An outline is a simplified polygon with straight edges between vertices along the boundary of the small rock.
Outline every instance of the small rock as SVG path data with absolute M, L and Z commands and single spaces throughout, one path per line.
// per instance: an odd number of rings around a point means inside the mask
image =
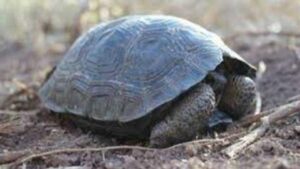
M 205 165 L 200 159 L 196 157 L 193 157 L 188 160 L 189 167 L 187 168 L 193 169 L 204 168 L 205 166 Z
M 283 159 L 280 159 L 275 162 L 273 167 L 275 168 L 273 169 L 289 169 L 290 167 L 290 166 L 287 160 Z
M 300 126 L 295 126 L 294 129 L 299 135 L 300 133 Z
M 193 145 L 187 145 L 185 148 L 185 152 L 191 157 L 195 156 L 196 154 L 197 156 L 198 151 L 196 147 Z
M 121 167 L 123 164 L 124 163 L 120 160 L 118 159 L 115 159 L 111 160 L 106 160 L 104 164 L 105 168 L 108 169 L 112 169 L 121 168 Z

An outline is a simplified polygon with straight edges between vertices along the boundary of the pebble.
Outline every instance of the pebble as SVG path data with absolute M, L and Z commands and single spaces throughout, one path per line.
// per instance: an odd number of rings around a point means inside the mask
M 295 126 L 294 129 L 299 135 L 300 133 L 300 124 L 299 126 Z

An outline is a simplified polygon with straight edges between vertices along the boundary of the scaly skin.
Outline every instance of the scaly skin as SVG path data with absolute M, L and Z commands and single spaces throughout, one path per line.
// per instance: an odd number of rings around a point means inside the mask
M 215 108 L 215 95 L 212 89 L 209 85 L 202 83 L 203 84 L 198 84 L 195 88 L 188 92 L 186 96 L 181 100 L 173 106 L 168 115 L 165 119 L 157 123 L 152 129 L 150 139 L 150 147 L 165 147 L 174 144 L 186 141 L 193 139 L 196 135 L 198 131 L 203 131 L 209 117 Z
M 225 87 L 223 95 L 220 102 L 218 106 L 220 110 L 224 111 L 225 112 L 233 118 L 238 119 L 246 115 L 254 112 L 256 107 L 257 98 L 256 93 L 256 88 L 255 83 L 251 78 L 244 76 L 234 75 L 236 76 L 230 76 Z
M 216 80 L 208 81 L 209 85 L 205 83 L 201 83 L 191 90 L 180 100 L 176 102 L 164 120 L 157 123 L 152 129 L 150 137 L 150 147 L 164 147 L 193 139 L 199 131 L 202 132 L 206 126 L 209 117 L 212 113 L 217 108 L 231 116 L 232 118 L 237 119 L 242 117 L 254 111 L 256 106 L 256 91 L 255 82 L 250 78 L 245 76 L 233 75 L 227 78 L 227 82 L 223 83 L 224 87 L 217 86 L 212 84 L 221 82 L 219 77 L 215 75 L 211 76 Z M 223 93 L 217 106 L 215 92 L 219 92 Z M 223 89 L 223 91 L 218 91 L 219 89 Z M 220 93 L 216 94 L 220 96 Z

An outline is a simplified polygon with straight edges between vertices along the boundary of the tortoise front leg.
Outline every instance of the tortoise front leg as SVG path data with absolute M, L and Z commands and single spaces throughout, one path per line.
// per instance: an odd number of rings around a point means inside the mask
M 219 104 L 219 109 L 225 112 L 233 118 L 238 119 L 248 114 L 253 113 L 254 113 L 256 106 L 257 98 L 256 91 L 257 93 L 255 82 L 250 78 L 246 76 L 234 75 L 236 76 L 230 76 L 225 87 L 223 95 Z
M 190 140 L 196 136 L 199 131 L 203 131 L 207 123 L 209 117 L 213 111 L 215 107 L 215 95 L 212 89 L 209 85 L 205 84 L 199 84 L 193 89 L 189 91 L 184 97 L 177 101 L 168 113 L 165 119 L 157 123 L 152 129 L 150 137 L 150 147 L 165 147 L 174 144 Z

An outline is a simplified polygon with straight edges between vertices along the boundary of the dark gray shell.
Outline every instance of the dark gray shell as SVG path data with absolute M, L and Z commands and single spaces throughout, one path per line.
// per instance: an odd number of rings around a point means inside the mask
M 171 101 L 182 93 L 201 81 L 206 76 L 208 72 L 213 70 L 224 60 L 223 56 L 230 58 L 237 61 L 240 73 L 252 75 L 255 73 L 255 69 L 247 63 L 238 55 L 229 49 L 216 35 L 211 33 L 199 26 L 185 20 L 174 17 L 166 16 L 131 16 L 98 25 L 79 38 L 70 49 L 49 79 L 40 90 L 40 96 L 46 107 L 56 112 L 70 113 L 102 121 L 111 121 L 128 122 L 146 115 L 155 109 L 164 104 Z

